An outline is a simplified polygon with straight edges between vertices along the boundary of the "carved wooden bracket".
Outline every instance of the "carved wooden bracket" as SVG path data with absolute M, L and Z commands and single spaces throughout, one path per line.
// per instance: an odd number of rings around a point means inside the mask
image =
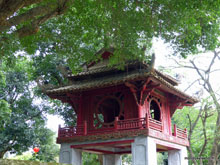
M 126 82 L 125 85 L 130 88 L 130 89 L 134 96 L 135 100 L 138 106 L 139 105 L 143 105 L 145 100 L 148 96 L 150 93 L 151 92 L 156 88 L 160 86 L 160 84 L 152 85 L 152 80 L 151 82 L 149 78 L 146 80 L 142 80 L 134 82 Z
M 178 102 L 170 104 L 170 116 L 172 117 L 174 113 L 176 110 L 177 109 L 182 109 L 183 107 L 181 102 Z
M 76 114 L 78 113 L 79 106 L 80 100 L 80 96 L 78 95 L 74 95 L 70 93 L 67 93 L 67 95 L 71 101 L 71 103 L 70 103 L 74 110 L 75 110 Z
M 188 100 L 184 100 L 174 99 L 173 100 L 170 104 L 170 112 L 171 118 L 172 116 L 176 110 L 177 109 L 182 109 L 185 105 L 189 105 L 187 104 Z

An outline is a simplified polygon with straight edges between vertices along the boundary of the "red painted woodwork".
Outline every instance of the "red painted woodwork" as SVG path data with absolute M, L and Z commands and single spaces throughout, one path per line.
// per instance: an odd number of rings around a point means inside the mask
M 79 136 L 83 135 L 83 133 L 84 127 L 81 125 L 76 126 L 78 127 L 71 126 L 73 127 L 62 127 L 64 128 L 59 127 L 58 134 L 58 138 L 69 138 L 75 136 Z
M 121 130 L 136 129 L 140 129 L 144 128 L 146 124 L 145 123 L 145 118 L 139 118 L 135 119 L 130 119 L 118 121 L 117 126 L 118 129 Z
M 104 150 L 98 149 L 85 149 L 83 150 L 96 153 L 105 154 L 120 154 L 118 155 L 125 154 L 130 154 L 131 152 L 131 150 L 127 151 L 116 152 Z
M 84 135 L 87 135 L 87 121 L 84 121 L 83 132 L 84 130 Z
M 127 130 L 140 129 L 151 129 L 155 131 L 162 132 L 163 132 L 162 122 L 155 120 L 151 118 L 147 115 L 149 117 L 143 118 L 138 118 L 132 119 L 120 120 L 116 119 L 114 123 L 114 127 L 106 129 L 88 130 L 87 129 L 87 123 L 85 120 L 84 125 L 85 126 L 69 127 L 65 127 L 63 128 L 59 127 L 58 136 L 58 138 L 70 138 L 74 136 L 82 136 L 91 135 L 106 134 L 114 132 Z M 186 129 L 182 130 L 178 128 L 177 129 L 175 124 L 174 126 L 174 133 L 171 135 L 179 138 L 188 140 L 187 139 L 187 133 Z
M 187 138 L 187 129 L 186 128 L 183 130 L 182 130 L 178 128 L 177 127 L 175 123 L 174 125 L 174 129 L 173 136 L 184 139 Z
M 112 146 L 116 147 L 117 146 L 118 148 L 118 145 L 130 144 L 134 142 L 134 140 L 121 140 L 119 141 L 104 142 L 95 143 L 85 144 L 81 144 L 71 145 L 71 148 L 76 148 L 78 149 L 86 147 L 89 148 L 87 147 L 102 146 L 107 146 L 114 147 Z
M 93 61 L 88 65 L 84 65 L 85 70 L 77 75 L 68 75 L 69 85 L 62 87 L 46 91 L 51 98 L 60 100 L 71 105 L 77 116 L 76 126 L 59 128 L 57 142 L 58 143 L 84 142 L 88 141 L 89 144 L 85 144 L 81 149 L 91 152 L 96 152 L 106 154 L 116 154 L 116 152 L 108 151 L 102 148 L 87 148 L 96 140 L 104 140 L 128 138 L 133 139 L 138 136 L 149 136 L 162 142 L 169 142 L 175 145 L 178 144 L 188 146 L 187 133 L 187 129 L 181 130 L 174 125 L 174 130 L 172 131 L 171 119 L 176 109 L 185 106 L 191 106 L 198 101 L 180 91 L 173 86 L 179 85 L 174 79 L 154 69 L 151 70 L 147 64 L 143 62 L 126 62 L 126 70 L 119 70 L 115 67 L 111 68 L 107 68 L 108 60 L 115 50 L 112 48 L 108 50 L 102 49 L 96 54 L 103 58 L 97 62 Z M 126 149 L 130 149 L 127 144 L 120 146 L 112 143 L 112 147 L 119 147 L 126 148 L 123 152 L 130 152 Z M 104 147 L 110 144 L 102 144 Z M 170 144 L 167 148 L 173 148 Z M 80 146 L 70 146 L 73 147 L 80 148 Z M 163 150 L 162 147 L 157 149 Z M 119 143 L 123 143 L 121 140 Z
M 174 130 L 173 135 L 176 136 L 177 136 L 177 131 L 176 124 L 174 124 Z
M 162 124 L 160 121 L 155 120 L 151 118 L 149 118 L 149 128 L 162 132 L 162 127 L 163 129 Z
M 117 132 L 129 130 L 145 130 L 154 137 L 158 138 L 160 135 L 162 139 L 167 136 L 173 137 L 184 140 L 186 141 L 180 143 L 188 145 L 187 135 L 187 131 L 176 128 L 176 133 L 175 130 L 176 125 L 174 128 L 174 132 L 172 132 L 171 121 L 171 117 L 170 108 L 173 108 L 174 104 L 172 98 L 168 97 L 169 93 L 164 92 L 156 83 L 152 83 L 148 78 L 147 82 L 150 86 L 149 89 L 145 82 L 143 87 L 138 86 L 143 90 L 141 97 L 137 96 L 138 92 L 134 93 L 131 88 L 124 85 L 117 86 L 100 89 L 96 89 L 89 91 L 81 92 L 77 99 L 78 106 L 77 121 L 77 127 L 67 127 L 61 128 L 59 126 L 58 139 L 70 139 L 75 137 L 88 136 L 99 136 L 105 134 L 117 133 Z M 105 98 L 116 99 L 120 106 L 119 116 L 110 116 L 115 118 L 113 122 L 107 123 L 102 123 L 98 117 L 97 112 L 100 104 L 102 104 Z M 152 100 L 158 105 L 160 113 L 160 118 L 156 120 L 152 118 L 150 111 L 150 107 Z M 103 110 L 103 120 L 108 120 L 105 115 L 109 115 L 111 113 L 111 109 L 108 109 L 108 112 Z M 70 100 L 74 100 L 77 96 L 69 94 L 69 97 L 75 97 Z M 153 87 L 157 88 L 156 92 Z M 142 99 L 142 101 L 138 99 Z M 168 137 L 165 139 L 169 139 Z

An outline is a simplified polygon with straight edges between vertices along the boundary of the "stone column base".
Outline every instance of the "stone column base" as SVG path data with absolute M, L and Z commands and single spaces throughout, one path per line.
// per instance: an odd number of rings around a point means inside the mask
M 108 155 L 103 155 L 103 165 L 122 165 L 122 162 L 121 155 L 113 154 L 106 154 Z

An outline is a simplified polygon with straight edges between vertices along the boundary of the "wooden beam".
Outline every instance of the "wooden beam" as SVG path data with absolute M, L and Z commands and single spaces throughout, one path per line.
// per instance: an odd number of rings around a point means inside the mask
M 86 151 L 98 153 L 103 154 L 130 154 L 131 152 L 131 150 L 127 151 L 114 152 L 112 151 L 97 149 L 83 149 Z
M 100 146 L 112 146 L 124 144 L 129 144 L 134 142 L 134 140 L 123 140 L 121 141 L 117 141 L 105 142 L 95 143 L 85 144 L 71 145 L 70 148 L 81 148 L 85 147 Z

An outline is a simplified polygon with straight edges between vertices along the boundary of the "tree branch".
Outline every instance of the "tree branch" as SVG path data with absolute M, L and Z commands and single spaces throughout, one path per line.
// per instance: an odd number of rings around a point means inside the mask
M 179 66 L 181 67 L 175 67 L 178 68 L 182 68 L 195 69 L 193 66 L 188 65 L 184 65 L 180 63 L 175 59 L 171 59 Z M 198 70 L 202 71 L 206 71 L 205 70 L 198 68 Z
M 0 31 L 2 31 L 6 30 L 15 25 L 17 25 L 21 23 L 32 19 L 36 17 L 36 16 L 43 15 L 47 13 L 49 12 L 47 11 L 51 11 L 50 10 L 48 6 L 39 6 L 34 8 L 33 8 L 28 11 L 27 12 L 17 16 L 15 16 L 11 18 L 7 21 L 7 26 L 2 26 L 0 27 Z
M 2 4 L 4 0 L 0 0 L 0 8 Z
M 208 117 L 209 117 L 207 112 L 208 108 L 207 103 L 204 108 L 204 112 L 205 112 L 204 118 L 201 118 L 202 123 L 203 127 L 204 142 L 201 150 L 200 151 L 199 156 L 200 158 L 205 150 L 207 144 L 207 140 L 206 127 L 206 121 Z
M 203 85 L 206 90 L 208 90 L 208 87 L 207 89 L 206 85 L 208 82 L 208 81 L 202 74 L 199 69 L 194 62 L 195 61 L 190 61 L 190 62 L 193 66 L 193 67 L 201 78 L 204 82 L 204 85 Z
M 24 1 L 22 0 L 8 0 L 6 1 L 7 0 L 3 1 L 3 2 L 0 9 L 1 9 L 0 12 L 0 25 L 3 26 L 7 25 L 7 21 L 6 23 L 7 18 L 9 18 L 11 16 L 18 10 L 24 6 Z
M 212 65 L 213 66 L 215 59 L 215 58 L 219 55 L 215 53 L 217 52 L 214 51 L 214 56 L 211 61 L 207 70 L 206 69 L 206 73 L 209 73 L 211 69 Z
M 48 7 L 50 6 L 54 6 L 54 5 L 55 4 L 51 5 L 53 3 L 47 3 L 47 5 L 44 5 L 33 8 L 22 14 L 21 15 L 13 16 L 18 10 L 24 7 L 41 2 L 43 0 L 31 0 L 27 1 L 19 0 L 8 0 L 0 6 L 0 31 L 3 31 L 9 29 L 13 26 L 17 25 L 24 22 L 28 20 L 33 20 L 31 24 L 32 25 L 27 25 L 22 27 L 15 32 L 21 37 L 25 37 L 24 36 L 33 34 L 37 32 L 39 28 L 39 25 L 43 23 L 49 19 L 53 17 L 64 13 L 66 10 L 68 6 L 67 2 L 70 0 L 58 0 L 58 2 L 55 6 L 56 7 Z M 40 18 L 36 18 L 37 16 L 41 16 Z
M 43 0 L 25 0 L 27 1 L 21 0 L 1 0 L 0 3 L 0 25 L 3 26 L 8 26 L 8 24 L 7 19 L 14 15 L 18 10 L 24 7 L 41 2 Z
M 203 110 L 201 105 L 199 113 L 197 116 L 195 121 L 193 122 L 195 123 L 192 123 L 191 119 L 188 113 L 187 116 L 189 120 L 190 130 L 189 129 L 188 139 L 190 144 L 188 148 L 187 146 L 188 152 L 189 150 L 190 156 L 191 158 L 195 157 L 191 147 L 191 138 L 196 125 L 197 125 L 198 122 L 200 117 L 201 117 L 201 114 Z M 196 165 L 197 165 L 197 163 L 195 159 L 192 159 L 193 163 Z
M 191 83 L 184 91 L 185 92 L 190 88 L 192 88 L 190 87 L 196 83 L 196 82 L 200 80 L 201 79 L 197 79 Z
M 66 11 L 67 7 L 67 1 L 69 0 L 62 0 L 62 2 L 63 2 L 61 6 L 59 6 L 55 9 L 53 11 L 49 12 L 43 16 L 37 19 L 33 20 L 31 26 L 29 25 L 30 26 L 25 26 L 17 30 L 16 32 L 20 38 L 30 35 L 35 34 L 37 31 L 38 33 L 39 27 L 40 25 L 45 22 L 49 19 L 58 15 L 62 14 Z

